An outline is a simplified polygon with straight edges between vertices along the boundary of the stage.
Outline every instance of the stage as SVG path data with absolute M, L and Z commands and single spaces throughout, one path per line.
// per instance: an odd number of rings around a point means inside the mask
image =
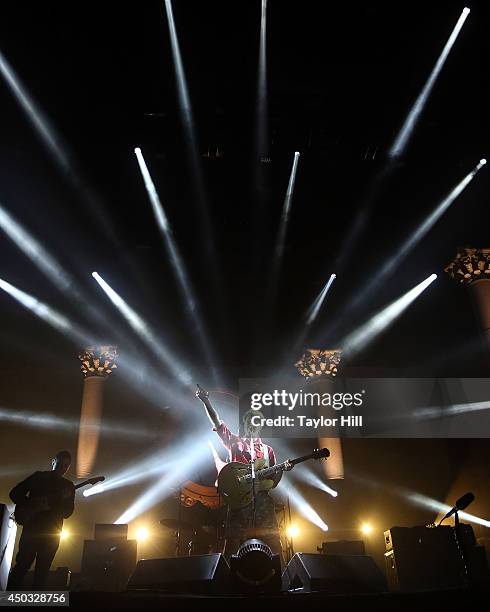
M 458 609 L 489 600 L 490 588 L 472 590 L 456 589 L 441 591 L 427 591 L 412 593 L 349 594 L 334 595 L 323 593 L 285 593 L 243 596 L 239 595 L 201 596 L 186 594 L 167 594 L 155 591 L 141 591 L 118 593 L 90 592 L 70 592 L 70 608 L 95 611 L 99 610 L 158 609 L 187 609 L 191 606 L 211 607 L 215 610 L 246 609 L 258 604 L 275 607 L 280 606 L 283 611 L 287 610 L 310 609 L 319 607 L 333 611 L 372 609 L 383 611 L 411 612 L 421 607 L 439 609 L 445 606 L 449 609 Z

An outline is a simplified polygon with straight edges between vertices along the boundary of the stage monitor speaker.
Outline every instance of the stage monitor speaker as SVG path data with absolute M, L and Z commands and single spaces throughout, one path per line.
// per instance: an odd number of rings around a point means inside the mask
M 5 504 L 0 504 L 0 591 L 5 591 L 12 562 L 12 560 L 16 537 L 17 527 L 14 521 L 10 517 L 10 513 L 8 508 Z
M 364 541 L 360 540 L 348 541 L 350 540 L 337 540 L 333 541 L 329 541 L 323 542 L 321 548 L 316 549 L 323 554 L 348 555 L 365 555 L 365 548 Z
M 108 541 L 115 542 L 126 541 L 128 536 L 128 524 L 95 524 L 94 531 L 94 539 L 97 541 Z
M 291 560 L 283 574 L 283 588 L 287 590 L 299 590 L 303 592 L 311 592 L 318 591 L 333 594 L 374 593 L 385 592 L 387 588 L 385 577 L 371 557 L 364 555 L 340 555 L 296 553 Z
M 156 590 L 173 593 L 219 594 L 229 592 L 229 567 L 222 554 L 211 554 L 182 557 L 153 559 L 144 559 L 139 561 L 134 572 L 129 581 L 127 590 Z
M 121 540 L 116 544 L 108 540 L 85 540 L 84 545 L 81 569 L 81 579 L 86 588 L 105 591 L 121 591 L 125 589 L 128 581 L 136 566 L 137 552 L 137 540 Z

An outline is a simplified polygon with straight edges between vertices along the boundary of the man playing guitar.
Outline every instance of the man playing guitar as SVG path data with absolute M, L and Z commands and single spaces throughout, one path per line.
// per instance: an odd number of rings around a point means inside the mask
M 28 504 L 30 517 L 24 523 L 15 564 L 10 573 L 6 590 L 21 590 L 24 578 L 35 559 L 36 563 L 32 590 L 41 590 L 45 588 L 50 567 L 58 548 L 64 519 L 70 517 L 74 510 L 75 487 L 72 482 L 63 477 L 69 469 L 71 462 L 71 454 L 65 450 L 57 453 L 52 460 L 52 471 L 37 471 L 12 489 L 9 496 L 19 509 Z
M 257 537 L 269 545 L 273 553 L 281 553 L 281 546 L 274 502 L 267 490 L 258 490 L 255 496 L 255 501 L 242 508 L 233 509 L 229 507 L 226 529 L 226 542 L 224 554 L 228 558 L 237 551 L 242 542 L 252 537 Z M 202 402 L 208 416 L 223 444 L 228 451 L 229 461 L 249 464 L 253 460 L 256 466 L 265 467 L 271 467 L 276 464 L 275 454 L 272 447 L 262 442 L 258 429 L 251 426 L 251 414 L 244 416 L 244 429 L 247 437 L 242 437 L 231 432 L 211 404 L 208 392 L 199 386 L 196 395 Z M 281 477 L 281 472 L 273 476 L 273 481 L 270 488 L 277 486 Z

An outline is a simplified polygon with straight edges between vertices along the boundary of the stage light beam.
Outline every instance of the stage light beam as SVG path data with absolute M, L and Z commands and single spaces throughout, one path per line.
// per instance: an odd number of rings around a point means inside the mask
M 399 158 L 404 152 L 418 120 L 425 106 L 437 79 L 443 67 L 465 21 L 470 12 L 469 8 L 465 7 L 462 12 L 435 65 L 418 97 L 417 98 L 403 124 L 389 152 L 390 158 Z
M 155 333 L 151 328 L 135 310 L 131 308 L 121 296 L 95 271 L 91 275 L 107 295 L 110 300 L 126 320 L 130 326 L 135 332 L 155 354 L 170 370 L 181 383 L 186 386 L 191 385 L 192 377 L 188 371 L 183 367 L 182 363 L 177 364 L 175 356 L 157 338 Z
M 160 468 L 161 477 L 155 482 L 132 503 L 115 522 L 117 524 L 125 524 L 130 522 L 138 516 L 152 507 L 161 500 L 165 498 L 176 485 L 186 480 L 189 470 L 201 464 L 205 458 L 209 458 L 210 449 L 203 438 L 190 441 L 178 448 L 180 460 L 175 462 L 171 469 Z
M 138 146 L 134 150 L 157 224 L 161 234 L 178 283 L 188 316 L 196 331 L 209 368 L 212 374 L 215 384 L 219 384 L 219 376 L 215 365 L 217 361 L 211 347 L 211 342 L 205 331 L 199 306 L 195 297 L 187 271 L 175 240 L 166 214 L 141 150 Z
M 96 494 L 105 492 L 105 488 L 103 484 L 99 483 L 95 485 L 94 485 L 89 488 L 84 490 L 83 492 L 83 496 L 85 497 L 89 497 Z
M 71 321 L 64 315 L 27 293 L 15 287 L 6 281 L 0 279 L 0 289 L 3 290 L 36 316 L 79 345 L 90 345 L 98 342 L 93 336 Z
M 267 119 L 268 107 L 267 68 L 267 0 L 261 0 L 261 11 L 260 32 L 259 55 L 257 85 L 256 118 L 257 116 L 257 148 L 258 162 L 265 160 L 268 154 L 267 146 L 268 136 L 268 123 Z
M 437 512 L 439 515 L 444 516 L 453 507 L 422 494 L 411 492 L 406 492 L 405 495 L 411 502 L 415 504 Z M 460 510 L 459 515 L 460 519 L 489 528 L 490 528 L 490 521 Z
M 291 171 L 282 211 L 276 246 L 275 249 L 275 257 L 276 267 L 279 268 L 284 252 L 287 230 L 290 214 L 293 198 L 297 169 L 300 155 L 299 151 L 294 153 L 293 163 Z
M 418 226 L 415 230 L 405 241 L 394 254 L 387 258 L 386 262 L 376 274 L 360 292 L 352 303 L 351 308 L 357 307 L 361 302 L 366 300 L 389 276 L 393 274 L 402 262 L 416 246 L 429 232 L 453 203 L 462 193 L 474 178 L 481 168 L 485 165 L 486 161 L 482 159 L 451 191 L 431 212 Z
M 195 189 L 195 193 L 201 225 L 202 241 L 203 252 L 206 253 L 216 280 L 217 266 L 214 245 L 213 231 L 207 210 L 206 193 L 199 153 L 193 114 L 184 67 L 182 60 L 171 0 L 165 0 L 165 8 L 169 31 L 171 51 L 173 60 L 177 90 L 178 105 L 184 132 L 184 141 L 190 164 L 190 168 L 193 179 L 192 185 Z
M 390 326 L 400 317 L 403 313 L 423 292 L 437 278 L 437 274 L 433 274 L 412 289 L 384 308 L 357 329 L 352 332 L 340 343 L 344 355 L 351 357 L 361 351 Z
M 13 410 L 0 406 L 0 422 L 6 422 L 25 427 L 31 427 L 37 429 L 47 429 L 53 431 L 77 432 L 79 427 L 79 419 L 67 418 L 62 418 L 56 415 L 50 413 L 24 410 Z M 110 421 L 105 423 L 100 423 L 100 432 L 104 435 L 135 440 L 145 440 L 149 441 L 157 437 L 158 433 L 147 428 L 128 423 Z
M 71 183 L 76 192 L 82 195 L 87 204 L 103 226 L 105 231 L 113 243 L 117 244 L 117 240 L 110 224 L 102 209 L 98 196 L 89 188 L 71 154 L 68 153 L 68 148 L 59 135 L 48 118 L 30 94 L 4 55 L 0 51 L 0 72 L 9 86 L 11 92 L 17 101 L 53 160 L 60 170 Z
M 309 326 L 315 321 L 322 306 L 331 287 L 333 283 L 336 278 L 336 274 L 331 273 L 329 279 L 309 309 L 307 315 L 306 325 Z
M 334 498 L 338 496 L 338 492 L 329 486 L 309 467 L 305 467 L 301 473 L 301 480 L 306 483 L 328 494 Z M 292 476 L 295 477 L 295 475 Z
M 61 292 L 68 293 L 74 291 L 74 281 L 69 275 L 33 235 L 26 230 L 7 210 L 0 206 L 0 227 L 12 241 L 43 273 Z
M 289 483 L 287 493 L 291 502 L 304 518 L 325 532 L 328 531 L 328 526 L 310 504 L 306 500 L 296 487 Z

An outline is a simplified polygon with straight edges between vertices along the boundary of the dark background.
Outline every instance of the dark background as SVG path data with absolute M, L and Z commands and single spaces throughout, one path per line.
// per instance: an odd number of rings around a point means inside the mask
M 348 232 L 406 114 L 420 90 L 464 6 L 459 3 L 370 3 L 268 2 L 269 164 L 258 164 L 255 134 L 255 105 L 260 15 L 260 2 L 175 1 L 174 14 L 187 76 L 201 156 L 219 149 L 221 158 L 201 157 L 204 193 L 195 192 L 199 185 L 187 158 L 179 115 L 166 18 L 161 2 L 3 3 L 0 9 L 0 48 L 67 145 L 99 203 L 90 205 L 57 169 L 3 81 L 0 85 L 0 203 L 41 241 L 76 278 L 105 319 L 105 325 L 91 323 L 86 309 L 61 295 L 5 236 L 0 241 L 0 277 L 51 305 L 119 347 L 122 356 L 133 342 L 138 348 L 134 369 L 151 365 L 161 377 L 168 375 L 136 338 L 89 276 L 95 268 L 151 325 L 158 335 L 197 371 L 204 385 L 211 379 L 193 328 L 187 323 L 173 274 L 150 208 L 132 149 L 142 147 L 191 277 L 226 388 L 236 390 L 239 377 L 269 375 L 285 359 L 291 365 L 300 355 L 288 353 L 306 310 L 333 271 L 340 273 L 307 343 L 330 349 L 367 317 L 436 271 L 440 276 L 390 330 L 344 367 L 371 375 L 487 376 L 489 362 L 469 294 L 441 272 L 461 245 L 488 246 L 488 171 L 485 167 L 435 227 L 369 301 L 351 313 L 351 298 L 438 202 L 488 153 L 488 67 L 490 14 L 485 3 L 471 3 L 472 10 L 442 72 L 407 151 L 376 200 L 372 216 L 340 272 L 335 268 Z M 457 477 L 460 462 L 485 465 L 484 444 L 476 441 L 349 440 L 344 447 L 347 474 L 361 473 L 377 482 L 376 489 L 346 477 L 338 500 L 311 499 L 318 506 L 324 504 L 332 537 L 357 528 L 368 507 L 380 541 L 380 531 L 394 523 L 412 524 L 430 521 L 434 516 L 384 492 L 396 482 L 444 501 Z M 67 418 L 78 418 L 82 386 L 76 355 L 79 348 L 2 293 L 0 300 L 0 404 L 5 410 L 51 412 Z M 197 404 L 194 418 L 183 416 L 177 400 L 135 389 L 126 363 L 106 384 L 104 419 L 149 426 L 156 434 L 150 449 L 158 449 L 205 420 Z M 58 447 L 76 448 L 76 436 L 15 425 L 1 420 L 1 497 L 22 474 L 41 467 Z M 112 492 L 110 505 L 100 497 L 84 501 L 70 523 L 81 535 L 60 553 L 76 566 L 82 536 L 88 537 L 94 521 L 115 520 L 143 487 Z M 270 302 L 270 268 L 278 223 L 295 149 L 301 153 L 285 253 L 274 302 Z M 148 443 L 103 438 L 96 471 L 109 474 L 148 450 Z M 205 202 L 214 236 L 203 230 L 199 202 Z M 303 548 L 313 549 L 321 540 L 321 532 L 310 529 Z M 151 515 L 152 521 L 174 511 L 170 500 Z M 331 330 L 328 324 L 343 314 L 343 325 Z M 209 243 L 216 251 L 214 264 L 207 257 Z

